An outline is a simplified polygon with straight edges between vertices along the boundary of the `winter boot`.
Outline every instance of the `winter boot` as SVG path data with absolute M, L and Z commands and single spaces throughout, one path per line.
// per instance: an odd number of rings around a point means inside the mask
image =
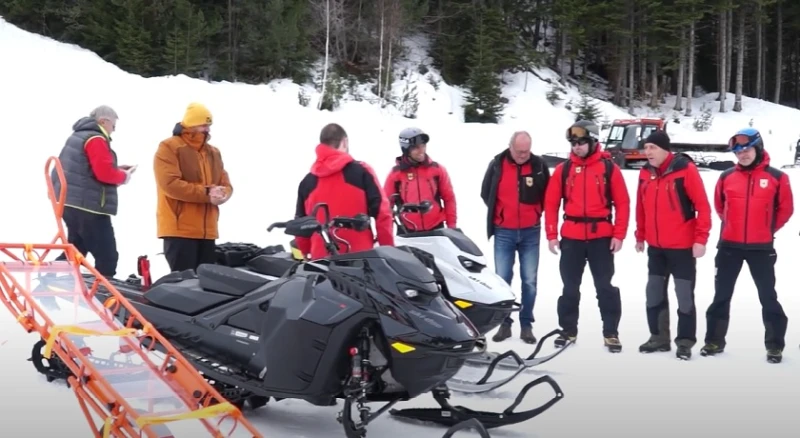
M 493 336 L 492 340 L 495 342 L 501 342 L 507 339 L 512 336 L 511 326 L 507 324 L 502 324 L 495 335 Z
M 708 343 L 700 350 L 701 356 L 714 356 L 720 353 L 724 353 L 724 348 L 712 343 Z
M 767 361 L 770 363 L 781 363 L 782 359 L 782 351 L 777 349 L 768 349 L 767 352 Z
M 622 346 L 618 337 L 619 336 L 605 336 L 604 339 L 604 344 L 609 351 L 609 352 L 616 353 L 621 352 Z
M 671 344 L 669 339 L 664 339 L 655 336 L 651 336 L 650 339 L 639 347 L 639 352 L 642 353 L 667 352 L 671 350 Z
M 688 360 L 690 359 L 692 355 L 691 348 L 685 345 L 678 345 L 677 348 L 676 353 L 676 357 L 679 359 L 684 360 Z
M 523 328 L 521 331 L 520 339 L 524 342 L 528 343 L 529 344 L 535 344 L 537 341 L 537 339 L 532 332 L 532 328 Z
M 560 334 L 554 341 L 554 347 L 557 348 L 561 348 L 565 347 L 568 342 L 570 342 L 574 343 L 576 340 L 576 336 L 573 336 L 564 334 Z

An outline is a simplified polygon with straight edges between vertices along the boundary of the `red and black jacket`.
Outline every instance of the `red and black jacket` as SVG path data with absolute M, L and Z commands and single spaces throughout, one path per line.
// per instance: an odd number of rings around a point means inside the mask
M 540 157 L 534 155 L 526 162 L 520 165 L 513 161 L 507 148 L 505 151 L 495 156 L 487 168 L 482 183 L 481 196 L 487 208 L 487 237 L 492 238 L 496 227 L 515 229 L 529 228 L 539 225 L 544 203 L 544 194 L 550 178 L 549 168 Z
M 384 192 L 390 200 L 400 204 L 417 204 L 427 200 L 432 203 L 432 209 L 426 213 L 412 213 L 404 214 L 402 218 L 404 226 L 410 231 L 425 231 L 440 227 L 446 224 L 447 228 L 457 228 L 456 198 L 449 175 L 445 167 L 427 157 L 423 163 L 413 163 L 406 157 L 397 157 L 396 165 L 389 174 L 384 185 Z M 399 199 L 393 198 L 393 195 L 398 195 Z
M 611 161 L 611 154 L 600 150 L 600 145 L 596 143 L 594 151 L 583 159 L 571 152 L 568 162 L 559 164 L 555 169 L 550 183 L 547 188 L 545 202 L 545 230 L 548 241 L 558 239 L 559 210 L 563 199 L 564 221 L 560 233 L 562 238 L 577 240 L 588 240 L 612 237 L 623 241 L 626 236 L 629 223 L 630 200 L 621 169 Z M 569 163 L 567 174 L 563 174 L 566 163 Z
M 738 165 L 723 172 L 716 185 L 714 202 L 716 211 L 722 221 L 721 231 L 718 247 L 729 247 L 747 249 L 773 249 L 774 234 L 788 222 L 793 213 L 793 197 L 788 175 L 777 169 L 769 166 L 770 160 L 767 151 L 758 151 L 762 156 L 760 162 L 747 168 Z
M 670 154 L 658 169 L 648 164 L 641 168 L 638 183 L 636 213 L 636 227 L 635 237 L 637 242 L 646 242 L 649 246 L 666 249 L 690 249 L 695 244 L 707 245 L 711 226 L 711 209 L 703 181 L 697 168 L 691 159 L 685 154 Z
M 394 246 L 393 222 L 388 200 L 382 190 L 373 170 L 365 163 L 356 161 L 348 154 L 324 145 L 318 145 L 316 149 L 316 159 L 309 172 L 299 184 L 295 217 L 308 216 L 317 203 L 327 203 L 331 217 L 339 216 L 352 217 L 362 213 L 374 218 L 378 245 Z M 350 244 L 350 253 L 374 248 L 375 239 L 371 229 L 360 231 L 349 229 L 337 229 L 336 235 Z M 310 254 L 311 259 L 329 257 L 323 240 L 319 234 L 315 234 L 311 239 L 299 237 L 295 239 L 298 247 L 304 256 Z M 323 220 L 323 212 L 320 208 L 317 213 L 317 220 Z M 347 253 L 347 247 L 339 244 L 339 252 Z

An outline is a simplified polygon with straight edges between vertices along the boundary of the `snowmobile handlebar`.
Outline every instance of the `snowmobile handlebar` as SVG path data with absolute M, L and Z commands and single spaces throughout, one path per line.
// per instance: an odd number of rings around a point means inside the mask
M 285 229 L 285 234 L 297 237 L 311 238 L 314 233 L 319 233 L 322 237 L 329 249 L 334 253 L 338 252 L 336 246 L 331 243 L 334 239 L 348 247 L 350 246 L 348 242 L 336 236 L 335 229 L 351 229 L 357 231 L 363 231 L 368 230 L 371 224 L 371 218 L 366 214 L 361 214 L 351 217 L 338 216 L 331 219 L 328 205 L 324 203 L 320 203 L 315 205 L 310 214 L 284 222 L 277 222 L 270 225 L 267 229 L 269 233 L 275 228 L 281 228 Z M 317 213 L 321 208 L 323 211 L 323 221 L 317 220 Z
M 400 213 L 420 213 L 424 214 L 429 212 L 433 206 L 430 201 L 426 200 L 420 203 L 416 204 L 409 203 L 403 204 L 399 207 Z
M 419 203 L 402 203 L 401 199 L 399 194 L 396 193 L 390 196 L 393 206 L 393 215 L 395 223 L 402 232 L 415 232 L 419 226 L 407 218 L 402 216 L 406 214 L 415 213 L 425 214 L 429 212 L 433 206 L 431 202 L 427 200 L 425 200 Z M 410 229 L 401 219 L 405 219 L 405 221 L 411 225 Z

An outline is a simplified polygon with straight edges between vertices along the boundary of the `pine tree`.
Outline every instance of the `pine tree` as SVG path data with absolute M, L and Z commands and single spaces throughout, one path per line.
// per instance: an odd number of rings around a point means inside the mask
M 497 123 L 502 114 L 503 109 L 501 84 L 496 74 L 496 60 L 493 53 L 494 42 L 488 32 L 483 18 L 483 14 L 479 14 L 475 30 L 475 44 L 467 62 L 471 66 L 467 82 L 470 93 L 464 108 L 464 117 L 466 122 L 491 123 Z

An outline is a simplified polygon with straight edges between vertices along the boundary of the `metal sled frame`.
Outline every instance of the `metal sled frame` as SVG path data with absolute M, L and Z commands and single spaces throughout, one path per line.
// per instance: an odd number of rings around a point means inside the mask
M 83 256 L 73 245 L 68 243 L 62 223 L 66 192 L 66 181 L 58 158 L 49 157 L 44 170 L 50 199 L 58 228 L 57 236 L 48 244 L 0 243 L 0 254 L 11 260 L 0 260 L 0 299 L 26 332 L 37 332 L 45 343 L 44 357 L 54 354 L 69 370 L 68 384 L 76 396 L 94 437 L 136 437 L 163 438 L 172 436 L 165 423 L 197 419 L 214 438 L 230 436 L 239 425 L 248 430 L 252 437 L 262 438 L 260 434 L 243 416 L 241 411 L 224 399 L 192 366 Z M 131 368 L 111 370 L 93 365 L 90 349 L 79 347 L 81 337 L 114 336 L 119 338 L 120 352 L 141 360 Z M 97 319 L 91 323 L 57 324 L 37 302 L 37 298 L 55 296 L 73 300 L 75 305 L 94 312 Z M 148 409 L 136 408 L 106 376 L 115 377 L 132 372 L 140 376 L 147 375 L 161 392 L 152 395 L 150 387 L 138 388 L 136 399 L 148 400 Z M 38 275 L 59 274 L 73 275 L 76 280 L 73 290 L 47 290 L 34 292 L 32 282 Z M 178 409 L 154 412 L 155 401 L 168 398 Z M 105 287 L 113 296 L 101 304 L 94 295 L 99 285 Z M 57 198 L 50 176 L 50 166 L 54 166 L 62 188 Z M 163 359 L 155 362 L 148 354 L 159 343 L 166 353 Z M 90 289 L 82 280 L 81 266 L 97 278 Z M 113 316 L 120 305 L 127 310 L 129 316 L 123 324 Z M 44 261 L 51 251 L 65 253 L 66 261 Z M 225 420 L 232 421 L 230 431 L 226 434 L 219 430 Z M 150 341 L 147 350 L 142 347 L 140 340 Z M 92 414 L 101 418 L 99 426 Z M 14 251 L 22 253 L 22 257 L 15 256 Z

